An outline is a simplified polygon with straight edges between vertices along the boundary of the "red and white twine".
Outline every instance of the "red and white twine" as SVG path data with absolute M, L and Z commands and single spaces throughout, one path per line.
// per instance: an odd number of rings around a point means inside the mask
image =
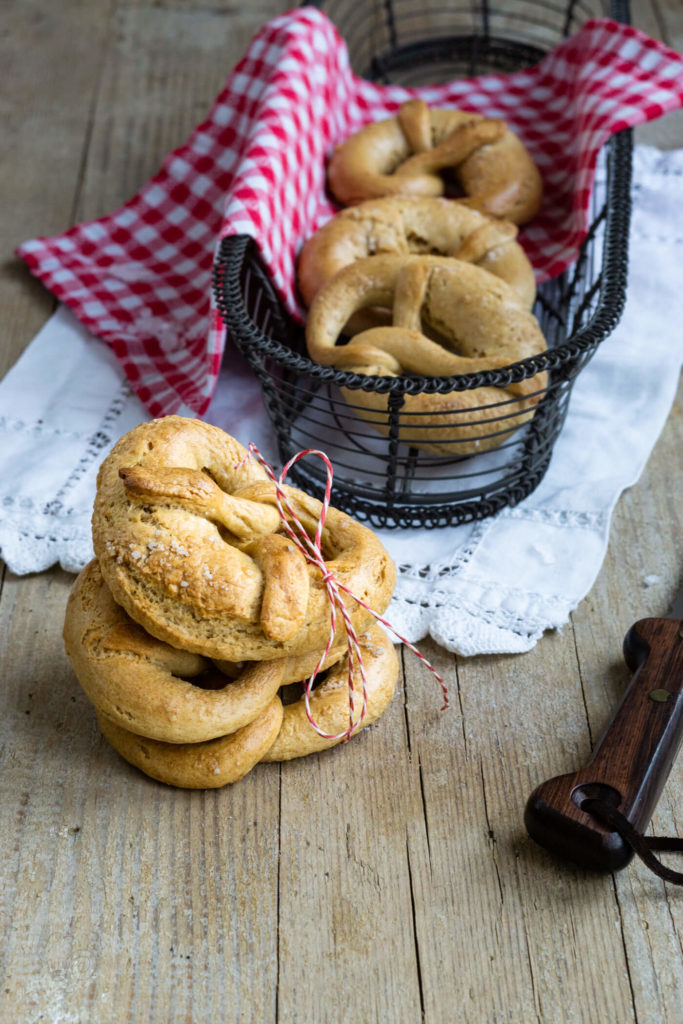
M 311 676 L 303 682 L 306 713 L 312 727 L 322 738 L 345 741 L 360 727 L 367 710 L 367 682 L 359 640 L 342 597 L 342 592 L 365 609 L 418 657 L 433 674 L 441 687 L 443 698 L 442 711 L 449 706 L 448 691 L 443 679 L 429 661 L 412 643 L 398 633 L 391 624 L 341 582 L 328 567 L 322 554 L 322 536 L 332 490 L 333 466 L 323 450 L 305 449 L 296 454 L 286 463 L 278 477 L 254 443 L 249 443 L 249 452 L 261 465 L 275 486 L 277 507 L 286 533 L 303 554 L 307 561 L 320 570 L 330 603 L 330 632 L 326 646 Z M 349 725 L 343 732 L 335 734 L 326 733 L 314 720 L 310 705 L 310 698 L 314 683 L 332 649 L 336 634 L 338 612 L 343 619 L 346 631 L 348 652 Z M 310 538 L 290 502 L 284 487 L 286 476 L 293 465 L 308 454 L 322 458 L 326 468 L 326 482 L 322 507 L 314 538 Z M 357 672 L 362 680 L 362 706 L 358 720 L 354 722 L 354 681 Z

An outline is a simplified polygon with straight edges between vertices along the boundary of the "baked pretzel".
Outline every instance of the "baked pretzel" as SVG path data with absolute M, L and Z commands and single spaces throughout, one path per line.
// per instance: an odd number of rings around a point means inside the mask
M 316 669 L 320 660 L 321 650 L 290 655 L 276 662 L 282 662 L 282 686 L 308 678 Z M 211 659 L 213 665 L 219 672 L 231 679 L 236 678 L 245 670 L 261 663 L 252 661 L 231 662 L 219 659 Z M 348 647 L 345 634 L 341 639 L 336 638 L 335 642 L 321 669 L 326 669 L 338 663 L 346 655 Z
M 394 196 L 368 201 L 339 211 L 304 244 L 298 263 L 298 285 L 305 304 L 309 307 L 320 288 L 341 268 L 360 259 L 383 254 L 391 255 L 431 254 L 461 259 L 475 264 L 507 282 L 517 293 L 523 306 L 531 310 L 536 294 L 534 272 L 522 248 L 516 241 L 517 227 L 510 222 L 494 220 L 474 210 L 442 198 Z
M 114 749 L 128 762 L 156 780 L 177 787 L 196 789 L 217 788 L 239 781 L 261 760 L 277 736 L 282 722 L 283 710 L 281 700 L 276 695 L 259 717 L 235 733 L 202 743 L 172 744 L 136 735 L 98 714 L 98 722 L 101 732 Z
M 104 736 L 123 758 L 154 779 L 170 785 L 187 788 L 216 788 L 239 780 L 260 761 L 275 762 L 300 757 L 329 748 L 341 742 L 336 736 L 349 726 L 348 660 L 346 656 L 313 691 L 310 701 L 311 712 L 319 728 L 333 736 L 322 737 L 312 727 L 307 717 L 303 697 L 283 709 L 281 699 L 276 695 L 253 721 L 232 734 L 203 742 L 170 743 L 138 735 L 113 721 L 98 710 L 98 723 Z M 366 711 L 361 722 L 362 686 L 358 670 L 354 675 L 355 696 L 353 721 L 356 725 L 354 735 L 377 720 L 389 704 L 395 691 L 398 674 L 398 660 L 392 645 L 382 630 L 376 626 L 359 640 L 366 678 Z
M 309 356 L 321 364 L 368 375 L 394 376 L 409 373 L 431 376 L 451 376 L 500 369 L 546 350 L 546 342 L 533 315 L 521 307 L 513 289 L 484 270 L 462 261 L 430 256 L 374 256 L 341 269 L 318 293 L 310 310 L 305 331 Z M 541 373 L 502 388 L 490 386 L 441 394 L 407 395 L 401 412 L 400 439 L 406 443 L 440 454 L 467 454 L 495 447 L 529 418 L 547 384 L 547 374 Z M 354 336 L 345 346 L 335 344 L 350 316 L 368 304 L 393 307 L 393 326 L 370 329 Z M 375 427 L 386 434 L 388 428 L 388 396 L 372 391 L 342 389 L 345 399 Z
M 257 663 L 216 666 L 202 656 L 177 649 L 149 635 L 116 604 L 103 580 L 97 560 L 92 560 L 77 577 L 67 603 L 63 634 L 66 652 L 79 682 L 100 716 L 133 733 L 171 743 L 195 743 L 234 733 L 260 716 L 283 685 L 313 671 L 321 652 L 298 659 L 287 658 Z M 344 651 L 338 647 L 326 661 L 328 667 L 342 658 Z
M 266 762 L 284 761 L 301 757 L 330 748 L 342 741 L 336 737 L 349 727 L 348 655 L 328 672 L 320 684 L 313 689 L 310 699 L 311 716 L 321 731 L 329 735 L 322 736 L 312 728 L 307 716 L 304 696 L 290 704 L 285 704 L 282 724 L 276 740 L 261 759 Z M 375 722 L 386 710 L 394 694 L 398 677 L 398 660 L 394 647 L 381 627 L 375 625 L 360 640 L 366 683 L 366 711 L 361 722 L 362 696 L 362 684 L 358 670 L 354 675 L 354 708 L 352 720 L 356 727 L 353 735 Z
M 121 439 L 100 467 L 92 521 L 94 550 L 104 579 L 114 598 L 146 632 L 184 650 L 230 661 L 267 660 L 323 648 L 329 636 L 329 600 L 321 574 L 285 534 L 276 503 L 276 489 L 263 470 L 234 439 L 217 428 L 200 421 L 174 416 L 142 424 Z M 388 606 L 395 582 L 394 564 L 373 532 L 330 506 L 322 534 L 322 552 L 330 571 L 354 594 L 380 614 Z M 313 537 L 320 518 L 321 503 L 293 487 L 283 489 L 309 536 Z M 361 634 L 374 620 L 371 613 L 350 598 L 346 598 L 353 627 Z
M 415 99 L 402 104 L 397 116 L 365 126 L 335 149 L 328 165 L 328 180 L 332 193 L 343 205 L 351 205 L 367 199 L 390 195 L 440 196 L 446 192 L 443 171 L 452 170 L 465 197 L 458 200 L 489 215 L 524 225 L 536 215 L 542 201 L 542 181 L 537 168 L 521 142 L 507 127 L 505 122 L 458 110 L 429 108 L 423 100 Z

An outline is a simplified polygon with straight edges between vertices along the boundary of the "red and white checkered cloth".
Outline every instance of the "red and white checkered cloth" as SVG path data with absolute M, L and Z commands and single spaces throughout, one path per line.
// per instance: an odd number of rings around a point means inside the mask
M 453 106 L 504 119 L 526 144 L 543 174 L 545 192 L 543 209 L 521 237 L 540 282 L 554 276 L 573 261 L 586 229 L 588 205 L 598 151 L 611 133 L 658 117 L 683 104 L 683 57 L 632 28 L 604 19 L 592 20 L 532 69 L 413 90 L 372 84 L 352 75 L 344 42 L 326 16 L 314 8 L 301 8 L 273 19 L 257 34 L 208 115 L 184 145 L 169 155 L 158 173 L 134 198 L 108 217 L 75 226 L 61 236 L 26 241 L 17 251 L 30 268 L 89 329 L 112 347 L 137 395 L 154 417 L 175 412 L 201 416 L 208 407 L 216 382 L 225 341 L 225 331 L 211 298 L 211 269 L 218 241 L 229 233 L 254 236 L 274 282 L 291 313 L 300 314 L 295 291 L 295 258 L 303 243 L 335 210 L 325 193 L 325 162 L 333 146 L 365 123 L 393 114 L 405 99 L 416 95 L 435 105 Z

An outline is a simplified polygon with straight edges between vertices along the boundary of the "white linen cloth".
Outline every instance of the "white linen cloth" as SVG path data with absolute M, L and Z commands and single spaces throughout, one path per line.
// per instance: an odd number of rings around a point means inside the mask
M 627 303 L 623 319 L 578 377 L 571 396 L 569 412 L 545 478 L 535 492 L 517 506 L 481 522 L 437 530 L 377 531 L 400 569 L 397 588 L 387 616 L 397 631 L 414 643 L 429 634 L 445 648 L 465 655 L 522 652 L 531 649 L 545 630 L 561 627 L 593 585 L 605 555 L 613 507 L 623 490 L 637 481 L 671 408 L 683 359 L 683 290 L 679 273 L 683 260 L 683 151 L 663 153 L 651 147 L 637 147 L 634 156 L 634 194 Z M 0 385 L 0 550 L 11 571 L 24 574 L 43 570 L 56 563 L 75 573 L 91 558 L 90 517 L 98 465 L 116 440 L 148 415 L 130 390 L 114 357 L 63 307 L 42 329 Z M 278 458 L 256 381 L 237 353 L 227 350 L 217 391 L 206 417 L 246 444 L 253 440 L 272 462 Z

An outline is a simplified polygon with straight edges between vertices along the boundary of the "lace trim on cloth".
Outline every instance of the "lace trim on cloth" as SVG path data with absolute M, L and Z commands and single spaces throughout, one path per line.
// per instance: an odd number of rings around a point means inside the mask
M 402 563 L 397 565 L 397 571 L 403 580 L 432 581 L 459 573 L 467 564 L 491 527 L 493 519 L 475 523 L 470 537 L 461 547 L 452 552 L 448 561 L 440 562 L 431 562 L 425 565 Z
M 15 445 L 21 434 L 39 451 L 55 445 L 59 452 L 71 445 L 74 455 L 70 470 L 65 460 L 66 477 L 48 500 L 44 501 L 25 493 L 6 493 L 0 499 L 0 549 L 8 565 L 14 572 L 25 573 L 44 570 L 57 562 L 67 571 L 78 572 L 92 557 L 90 522 L 96 474 L 102 460 L 121 434 L 119 422 L 133 395 L 126 380 L 119 384 L 96 429 L 88 434 L 62 428 L 37 420 L 29 423 L 10 416 L 0 416 L 0 432 L 14 437 Z
M 84 511 L 70 510 L 66 513 L 56 514 L 25 507 L 9 510 L 4 497 L 0 529 L 0 549 L 9 568 L 18 574 L 42 571 L 57 563 L 68 572 L 78 573 L 92 556 L 90 521 L 90 510 Z
M 447 649 L 466 655 L 485 653 L 520 653 L 531 649 L 546 629 L 560 627 L 566 623 L 574 602 L 561 595 L 549 595 L 517 587 L 492 586 L 491 580 L 469 576 L 458 585 L 429 587 L 427 579 L 419 581 L 400 574 L 388 616 L 393 625 L 413 643 L 429 635 Z

